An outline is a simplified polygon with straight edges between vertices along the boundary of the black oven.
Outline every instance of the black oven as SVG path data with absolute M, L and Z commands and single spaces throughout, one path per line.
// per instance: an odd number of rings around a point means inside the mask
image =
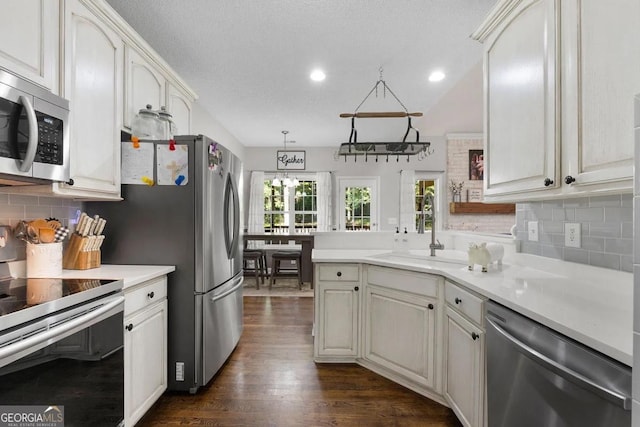
M 51 425 L 78 426 L 120 426 L 124 424 L 124 383 L 123 318 L 124 300 L 121 281 L 111 281 L 70 279 L 11 279 L 0 283 L 0 421 L 25 414 L 55 410 L 64 423 Z
M 69 182 L 69 131 L 68 127 L 69 107 L 68 101 L 34 84 L 7 72 L 0 70 L 0 185 L 22 185 L 26 183 L 41 183 L 49 181 Z

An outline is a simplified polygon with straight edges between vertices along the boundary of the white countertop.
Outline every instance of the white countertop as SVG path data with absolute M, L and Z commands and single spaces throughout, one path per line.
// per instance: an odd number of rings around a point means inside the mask
M 123 279 L 123 290 L 159 276 L 165 275 L 171 272 L 175 271 L 175 266 L 134 265 L 133 265 L 102 265 L 101 267 L 87 270 L 63 270 L 62 278 L 104 279 Z
M 374 256 L 392 252 L 388 250 L 357 250 L 313 249 L 312 262 L 353 262 L 399 268 L 441 275 L 601 352 L 631 367 L 633 360 L 632 340 L 633 296 L 633 275 L 629 273 L 524 254 L 514 254 L 505 259 L 502 268 L 492 265 L 487 273 L 482 273 L 478 265 L 470 272 L 466 265 L 467 253 L 462 251 L 438 251 L 436 259 L 455 259 L 465 264 L 429 263 L 428 251 L 412 250 L 406 258 L 402 256 L 386 259 L 378 258 Z
M 175 266 L 157 265 L 103 265 L 98 268 L 83 270 L 62 270 L 61 278 L 103 279 L 123 279 L 123 290 L 143 282 L 175 271 Z M 24 261 L 10 262 L 10 269 L 13 277 L 25 277 L 26 270 Z

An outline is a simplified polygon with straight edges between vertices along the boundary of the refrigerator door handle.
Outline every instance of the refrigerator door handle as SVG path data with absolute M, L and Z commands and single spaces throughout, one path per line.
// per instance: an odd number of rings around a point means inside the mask
M 244 276 L 240 276 L 235 279 L 238 283 L 234 284 L 232 288 L 218 295 L 213 295 L 211 298 L 211 302 L 214 303 L 237 291 L 239 288 L 243 286 Z
M 234 181 L 231 174 L 228 174 L 225 187 L 224 202 L 224 220 L 225 224 L 224 228 L 225 242 L 228 258 L 232 259 L 237 249 L 239 238 L 239 205 L 238 192 Z M 230 225 L 232 225 L 232 230 L 230 229 Z M 229 212 L 231 208 L 233 212 Z M 233 220 L 232 224 L 229 223 Z

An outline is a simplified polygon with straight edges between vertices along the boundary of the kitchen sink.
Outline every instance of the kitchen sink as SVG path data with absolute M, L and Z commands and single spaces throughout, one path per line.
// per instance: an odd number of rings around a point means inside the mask
M 432 257 L 426 253 L 425 254 L 407 253 L 391 252 L 371 256 L 370 258 L 392 262 L 411 263 L 419 264 L 425 266 L 429 266 L 451 268 L 456 268 L 460 266 L 467 266 L 467 260 L 452 257 L 442 256 L 438 256 Z

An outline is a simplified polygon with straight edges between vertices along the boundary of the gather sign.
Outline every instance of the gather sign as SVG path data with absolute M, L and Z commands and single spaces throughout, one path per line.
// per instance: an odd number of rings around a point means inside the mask
M 291 151 L 277 150 L 277 170 L 305 170 L 306 166 L 305 161 L 305 151 Z

